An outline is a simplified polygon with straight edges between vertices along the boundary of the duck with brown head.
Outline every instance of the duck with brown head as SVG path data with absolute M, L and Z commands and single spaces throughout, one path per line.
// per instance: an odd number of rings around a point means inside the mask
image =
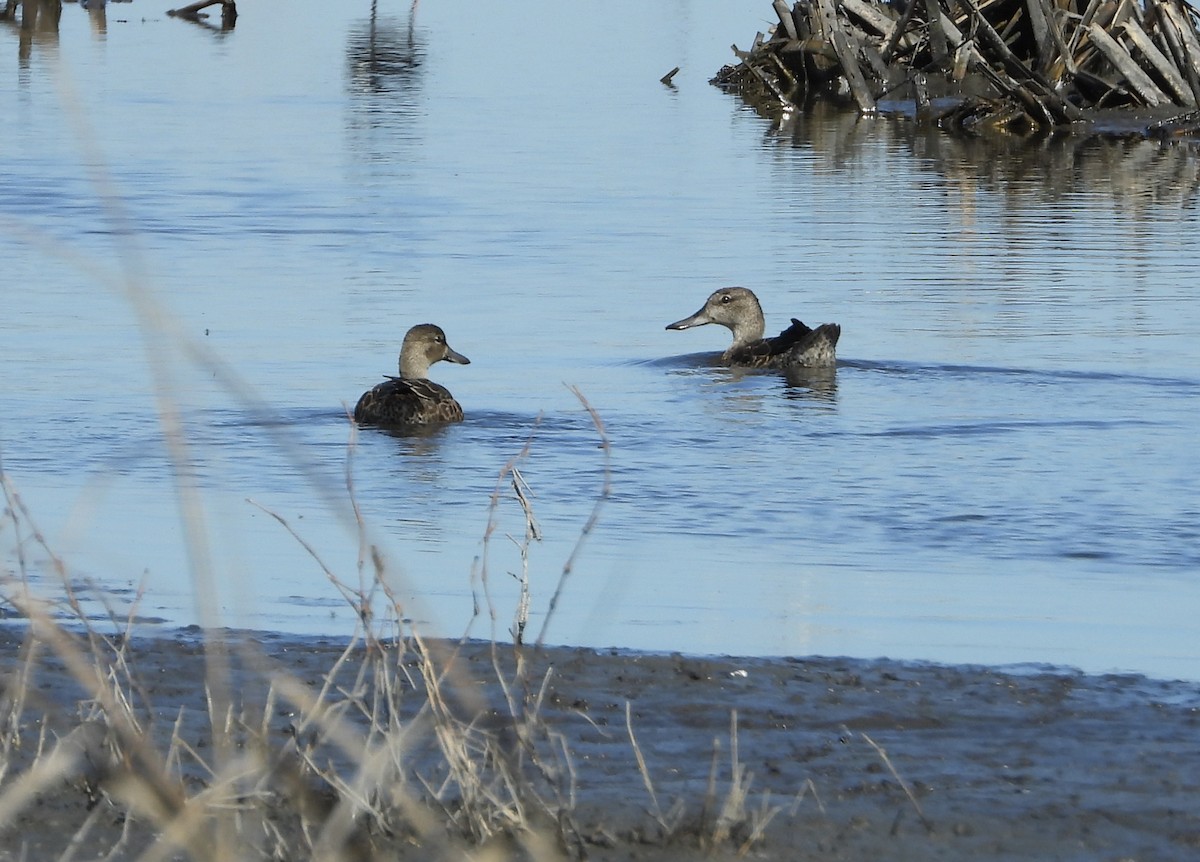
M 361 396 L 354 410 L 354 418 L 357 423 L 384 426 L 417 426 L 462 421 L 464 414 L 460 405 L 446 388 L 427 379 L 430 366 L 439 361 L 468 365 L 470 360 L 450 347 L 442 328 L 432 324 L 421 324 L 411 328 L 404 337 L 399 360 L 399 377 L 390 377 Z
M 719 324 L 731 329 L 734 341 L 721 357 L 723 363 L 732 366 L 766 368 L 833 368 L 836 364 L 836 345 L 840 335 L 840 325 L 833 323 L 823 324 L 814 329 L 793 318 L 791 326 L 775 337 L 764 339 L 765 321 L 759 301 L 752 291 L 743 287 L 730 287 L 714 291 L 700 310 L 688 317 L 667 325 L 667 330 L 681 330 L 708 324 Z

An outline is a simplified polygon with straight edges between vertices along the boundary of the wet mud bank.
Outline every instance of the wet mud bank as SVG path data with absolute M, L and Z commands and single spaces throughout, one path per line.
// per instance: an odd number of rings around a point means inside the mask
M 345 803 L 370 757 L 355 763 L 343 729 L 312 717 L 332 709 L 349 727 L 365 725 L 381 679 L 363 671 L 381 658 L 379 644 L 347 650 L 344 642 L 240 634 L 228 639 L 230 703 L 221 713 L 244 754 L 257 733 L 270 768 L 223 800 L 217 776 L 197 764 L 216 754 L 205 646 L 187 637 L 112 643 L 121 659 L 108 666 L 146 738 L 162 760 L 184 797 L 241 808 L 232 840 L 241 858 L 258 858 L 327 833 L 335 812 L 347 812 L 343 858 L 448 858 L 481 842 L 502 851 L 497 858 L 692 859 L 699 853 L 765 859 L 1194 859 L 1200 850 L 1200 685 L 1121 675 L 1091 676 L 1059 669 L 946 666 L 838 658 L 749 659 L 636 654 L 569 648 L 527 649 L 435 642 L 382 655 L 399 704 L 390 723 L 405 738 L 401 771 L 362 797 L 378 800 L 381 787 L 405 787 L 417 804 L 445 815 L 444 824 L 406 827 Z M 6 743 L 0 780 L 0 859 L 56 859 L 81 840 L 113 859 L 135 858 L 164 835 L 161 819 L 129 802 L 129 754 L 94 694 L 84 689 L 62 653 L 12 627 L 0 634 Z M 462 750 L 484 787 L 503 762 L 530 757 L 506 776 L 528 772 L 526 822 L 501 824 L 496 837 L 465 833 L 461 792 L 434 800 L 454 776 L 438 715 L 451 715 L 472 733 Z M 82 726 L 96 734 L 82 763 L 13 797 L 56 744 Z M 320 785 L 308 801 L 285 789 L 299 782 Z M 276 780 L 290 753 L 303 752 L 286 781 Z

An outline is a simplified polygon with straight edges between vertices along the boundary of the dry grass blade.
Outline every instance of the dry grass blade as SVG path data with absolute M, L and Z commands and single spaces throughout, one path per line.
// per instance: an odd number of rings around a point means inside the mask
M 168 821 L 183 808 L 183 795 L 181 787 L 169 777 L 156 751 L 97 674 L 93 656 L 83 650 L 76 640 L 47 616 L 35 601 L 20 606 L 23 613 L 30 619 L 34 636 L 50 645 L 75 679 L 102 708 L 105 720 L 121 752 L 125 766 L 121 774 L 133 780 L 129 788 L 140 811 L 158 821 Z
M 339 579 L 328 565 L 327 566 L 313 546 L 298 533 L 285 518 L 251 498 L 247 498 L 246 502 L 256 507 L 275 520 L 293 537 L 321 568 L 330 582 L 341 594 L 348 604 L 357 609 L 361 619 L 363 615 L 361 600 L 362 595 L 351 590 Z
M 652 804 L 652 815 L 663 831 L 664 835 L 668 835 L 674 832 L 674 825 L 670 823 L 661 808 L 643 753 L 634 733 L 632 721 L 631 703 L 626 701 L 625 708 L 626 728 L 635 757 L 639 772 Z
M 524 635 L 527 624 L 531 601 L 529 571 L 529 549 L 532 542 L 541 540 L 541 531 L 533 512 L 531 500 L 532 493 L 519 470 L 514 463 L 511 469 L 513 490 L 523 512 L 525 520 L 525 532 L 522 542 L 509 537 L 518 548 L 521 560 L 521 572 L 518 578 L 520 585 L 520 594 L 512 632 L 514 644 L 520 645 L 524 643 Z
M 476 584 L 483 589 L 484 605 L 487 609 L 490 623 L 490 639 L 495 641 L 497 613 L 490 591 L 488 562 L 491 539 L 498 527 L 500 503 L 507 479 L 511 476 L 518 500 L 526 514 L 527 536 L 531 531 L 537 531 L 536 523 L 532 519 L 532 510 L 528 506 L 521 487 L 524 483 L 523 479 L 518 480 L 517 465 L 528 457 L 536 430 L 541 421 L 539 417 L 519 453 L 508 460 L 500 470 L 489 502 L 488 519 L 481 541 L 481 553 L 472 569 L 471 576 L 473 603 L 472 624 L 482 611 Z M 529 538 L 524 545 L 527 552 Z M 540 540 L 540 531 L 536 537 Z
M 0 708 L 3 712 L 3 725 L 0 729 L 0 787 L 4 786 L 14 749 L 20 746 L 22 737 L 22 718 L 26 709 L 26 702 L 29 694 L 32 674 L 40 648 L 40 642 L 27 636 L 23 641 L 18 659 L 16 672 L 9 677 L 0 688 Z
M 19 813 L 35 802 L 38 795 L 57 782 L 73 777 L 94 757 L 99 760 L 102 756 L 103 730 L 99 731 L 100 740 L 95 739 L 97 728 L 91 725 L 83 725 L 77 731 L 60 742 L 48 753 L 36 759 L 32 767 L 9 783 L 0 798 L 0 824 L 12 822 Z
M 933 833 L 933 825 L 926 817 L 910 786 L 900 775 L 891 761 L 883 747 L 878 744 L 865 733 L 859 734 L 877 753 L 894 778 L 898 783 L 913 806 L 921 822 L 928 832 Z
M 737 727 L 737 711 L 731 712 L 730 741 L 731 776 L 729 790 L 716 822 L 712 837 L 712 846 L 720 846 L 729 839 L 735 827 L 745 820 L 745 803 L 749 786 L 749 781 L 739 760 L 739 751 Z

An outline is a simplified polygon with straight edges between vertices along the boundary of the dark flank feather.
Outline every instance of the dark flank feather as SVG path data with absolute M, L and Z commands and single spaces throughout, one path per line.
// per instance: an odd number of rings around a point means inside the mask
M 446 388 L 427 379 L 408 380 L 404 378 L 392 377 L 363 394 L 355 407 L 354 418 L 357 423 L 387 426 L 404 425 L 416 425 L 463 421 L 463 409 Z
M 756 341 L 741 347 L 730 348 L 723 356 L 730 365 L 765 368 L 795 365 L 806 366 L 822 366 L 835 362 L 835 350 L 841 331 L 840 325 L 832 323 L 823 324 L 814 329 L 793 318 L 792 325 L 777 336 Z

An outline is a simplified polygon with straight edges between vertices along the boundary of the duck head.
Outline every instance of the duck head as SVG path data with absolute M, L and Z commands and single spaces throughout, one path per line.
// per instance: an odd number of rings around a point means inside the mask
M 701 309 L 691 316 L 667 325 L 666 330 L 681 330 L 708 324 L 719 324 L 730 329 L 733 334 L 733 349 L 762 339 L 765 329 L 765 321 L 761 307 L 754 293 L 745 287 L 730 287 L 718 290 L 711 294 Z
M 411 328 L 405 335 L 402 345 L 399 362 L 400 377 L 410 379 L 423 379 L 427 377 L 430 366 L 439 361 L 446 361 L 458 364 L 470 364 L 470 360 L 450 347 L 441 328 L 432 324 L 421 324 Z

